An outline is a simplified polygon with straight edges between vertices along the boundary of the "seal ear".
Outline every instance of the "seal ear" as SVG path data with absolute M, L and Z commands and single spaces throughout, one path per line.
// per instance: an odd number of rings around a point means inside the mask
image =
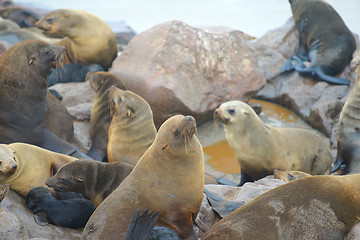
M 128 107 L 127 114 L 128 117 L 131 118 L 135 116 L 135 115 L 132 109 Z
M 165 143 L 162 148 L 162 150 L 164 150 L 168 147 L 168 143 Z
M 79 182 L 83 182 L 83 179 L 79 177 L 75 177 L 75 180 Z
M 243 110 L 243 114 L 247 116 L 248 114 L 249 116 L 249 111 L 245 110 Z
M 34 57 L 31 57 L 28 62 L 29 65 L 31 65 L 35 59 Z
M 43 210 L 41 210 L 37 212 L 34 217 L 35 218 L 35 222 L 41 226 L 44 226 L 48 224 L 49 222 L 46 212 Z

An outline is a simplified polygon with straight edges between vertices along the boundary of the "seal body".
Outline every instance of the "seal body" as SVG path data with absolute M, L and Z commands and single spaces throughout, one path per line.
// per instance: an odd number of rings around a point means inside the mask
M 199 210 L 202 200 L 203 195 L 204 173 L 204 167 L 202 146 L 194 134 L 196 127 L 194 118 L 189 116 L 176 115 L 164 122 L 160 129 L 154 142 L 141 158 L 127 178 L 120 184 L 118 188 L 103 201 L 97 208 L 85 227 L 81 239 L 125 239 L 126 234 L 132 217 L 134 212 L 138 209 L 142 212 L 148 208 L 154 211 L 159 211 L 159 218 L 156 225 L 162 225 L 175 230 L 182 239 L 186 239 L 190 237 L 194 237 L 193 224 Z
M 97 207 L 109 194 L 113 192 L 128 175 L 133 170 L 133 166 L 129 164 L 121 162 L 115 163 L 104 163 L 92 160 L 80 159 L 64 166 L 53 176 L 46 181 L 46 185 L 53 188 L 57 191 L 66 191 L 82 193 L 84 197 L 91 200 Z
M 217 239 L 221 239 L 225 240 L 232 239 L 304 239 L 343 239 L 344 236 L 360 218 L 360 188 L 359 184 L 360 178 L 359 174 L 344 176 L 315 176 L 303 178 L 278 187 L 263 194 L 234 211 L 211 227 L 202 239 L 206 240 Z
M 37 223 L 43 226 L 49 223 L 59 226 L 63 227 L 72 228 L 83 228 L 91 215 L 95 209 L 95 207 L 92 202 L 86 199 L 78 198 L 80 199 L 59 200 L 53 197 L 49 189 L 42 187 L 37 187 L 29 191 L 25 198 L 26 205 L 35 215 L 35 219 Z
M 262 121 L 248 104 L 240 101 L 230 101 L 222 104 L 219 108 L 215 110 L 215 116 L 221 120 L 224 124 L 224 128 L 227 141 L 234 152 L 241 167 L 241 185 L 247 181 L 254 181 L 272 174 L 275 169 L 296 171 L 302 171 L 313 175 L 326 174 L 330 173 L 331 164 L 332 160 L 330 152 L 330 148 L 319 135 L 309 130 L 297 128 L 280 128 L 272 127 L 262 122 Z
M 7 145 L 5 144 L 0 144 L 0 160 L 3 162 L 0 166 L 0 183 L 9 184 L 10 188 L 11 189 L 17 192 L 24 197 L 32 189 L 39 186 L 46 187 L 45 182 L 48 179 L 64 165 L 73 161 L 77 160 L 77 158 L 47 150 L 33 145 L 22 143 L 15 143 Z
M 360 108 L 359 104 L 360 100 L 360 72 L 358 72 L 358 79 L 346 100 L 346 101 L 340 114 L 339 120 L 337 128 L 337 139 L 338 145 L 337 150 L 337 154 L 334 166 L 333 171 L 337 170 L 341 164 L 345 164 L 347 173 L 360 173 L 360 134 L 359 130 L 360 126 L 359 120 L 360 116 Z
M 109 93 L 110 99 L 110 109 L 111 123 L 109 128 L 108 153 L 108 160 L 110 163 L 119 161 L 128 163 L 134 166 L 140 158 L 153 142 L 156 136 L 157 131 L 153 119 L 153 114 L 149 105 L 142 97 L 130 91 L 126 91 L 115 87 L 111 88 Z
M 282 67 L 282 71 L 288 71 L 295 70 L 302 74 L 334 84 L 345 84 L 350 85 L 350 80 L 339 78 L 334 77 L 342 72 L 346 66 L 351 62 L 353 53 L 356 49 L 356 42 L 354 37 L 337 12 L 328 4 L 324 1 L 320 0 L 289 0 L 295 22 L 299 30 L 299 46 L 297 54 L 289 59 Z M 302 61 L 310 61 L 311 63 L 307 69 Z
M 9 48 L 0 58 L 0 142 L 4 143 L 21 142 L 33 144 L 53 151 L 70 154 L 74 153 L 80 156 L 87 157 L 67 142 L 58 137 L 48 130 L 44 124 L 44 122 L 49 106 L 54 106 L 54 104 L 49 104 L 48 98 L 47 77 L 52 67 L 54 67 L 59 57 L 64 51 L 64 47 L 54 47 L 45 42 L 37 40 L 25 40 Z M 61 109 L 55 106 L 57 110 Z M 50 102 L 54 103 L 52 99 Z
M 120 89 L 125 90 L 125 86 L 119 78 L 112 74 L 107 72 L 93 72 L 87 74 L 86 79 L 90 83 L 92 87 L 96 92 L 91 111 L 90 122 L 90 128 L 91 146 L 88 152 L 89 156 L 99 161 L 102 161 L 107 158 L 107 151 L 109 128 L 111 120 L 110 115 L 110 109 L 109 94 L 110 88 L 114 86 Z
M 115 35 L 109 25 L 99 18 L 87 12 L 81 10 L 59 9 L 48 13 L 36 23 L 36 27 L 42 29 L 44 34 L 53 37 L 64 37 L 58 44 L 66 47 L 66 53 L 64 61 L 65 64 L 72 63 L 81 63 L 87 65 L 95 63 L 101 65 L 106 70 L 111 67 L 112 61 L 117 57 L 117 47 Z

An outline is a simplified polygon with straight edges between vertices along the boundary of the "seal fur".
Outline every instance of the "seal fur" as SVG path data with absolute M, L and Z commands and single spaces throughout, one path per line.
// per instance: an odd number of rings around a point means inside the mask
M 299 49 L 295 55 L 285 62 L 281 69 L 282 72 L 295 70 L 301 74 L 317 79 L 317 78 L 332 84 L 342 84 L 349 85 L 351 80 L 334 77 L 342 72 L 347 65 L 351 62 L 353 53 L 356 49 L 356 42 L 354 37 L 337 12 L 327 3 L 321 0 L 289 0 L 295 22 L 299 30 Z M 311 61 L 310 67 L 306 68 L 302 61 Z
M 169 227 L 174 230 L 184 239 L 194 237 L 193 223 L 199 210 L 203 196 L 204 172 L 204 166 L 202 146 L 195 135 L 196 126 L 194 118 L 190 116 L 177 115 L 166 120 L 160 128 L 155 140 L 148 150 L 143 155 L 127 178 L 120 184 L 118 188 L 103 201 L 97 208 L 85 227 L 81 239 L 124 239 L 126 235 L 133 214 L 138 208 L 142 212 L 149 208 L 155 211 L 159 211 L 159 218 L 156 224 Z
M 224 127 L 226 139 L 236 156 L 241 168 L 241 185 L 248 181 L 254 181 L 272 174 L 275 169 L 286 170 L 296 170 L 305 172 L 313 175 L 328 174 L 330 170 L 332 160 L 330 151 L 330 147 L 326 145 L 324 140 L 317 134 L 309 130 L 298 128 L 279 128 L 270 126 L 262 122 L 262 121 L 248 104 L 240 101 L 230 101 L 222 104 L 219 108 L 215 110 L 215 116 L 224 123 Z

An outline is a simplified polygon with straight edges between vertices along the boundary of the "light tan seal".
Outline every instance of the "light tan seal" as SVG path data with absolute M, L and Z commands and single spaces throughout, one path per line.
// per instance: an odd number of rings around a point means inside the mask
M 64 165 L 78 159 L 67 155 L 66 155 L 53 152 L 33 145 L 22 143 L 14 143 L 8 145 L 4 144 L 0 144 L 0 159 L 1 163 L 0 168 L 0 183 L 9 184 L 10 188 L 25 197 L 30 190 L 39 186 L 47 187 L 44 182 L 60 169 Z
M 302 178 L 311 176 L 313 175 L 300 171 L 285 171 L 276 169 L 273 174 L 275 179 L 280 179 L 288 183 L 288 182 L 296 180 Z
M 107 148 L 108 156 L 108 162 L 111 163 L 120 161 L 128 163 L 134 166 L 143 154 L 150 146 L 153 142 L 157 133 L 153 118 L 153 114 L 149 105 L 142 97 L 130 91 L 126 91 L 115 87 L 111 87 L 109 95 L 110 99 L 110 110 L 111 122 L 109 130 L 108 150 Z
M 341 176 L 315 176 L 303 178 L 280 186 L 265 193 L 239 208 L 212 226 L 201 240 L 210 240 L 214 239 L 231 240 L 236 239 L 240 240 L 259 239 L 343 239 L 344 235 L 360 220 L 360 174 L 355 175 Z
M 45 35 L 55 37 L 64 37 L 58 44 L 66 47 L 66 54 L 64 60 L 64 64 L 73 63 L 81 63 L 86 65 L 90 65 L 94 63 L 101 65 L 106 70 L 111 67 L 112 61 L 117 57 L 117 45 L 115 36 L 109 25 L 96 16 L 87 12 L 81 10 L 59 9 L 48 13 L 36 23 L 36 27 L 42 29 Z
M 309 130 L 298 128 L 280 128 L 269 126 L 263 122 L 249 105 L 240 101 L 230 101 L 222 104 L 219 108 L 215 110 L 215 116 L 221 120 L 224 124 L 224 128 L 227 141 L 234 152 L 241 167 L 241 185 L 248 181 L 254 181 L 272 174 L 275 169 L 295 171 L 294 170 L 302 171 L 313 175 L 328 174 L 330 170 L 332 160 L 330 152 L 330 147 L 326 145 L 324 140 L 317 134 Z
M 92 215 L 84 229 L 81 239 L 124 239 L 126 235 L 133 214 L 138 208 L 142 212 L 149 208 L 160 213 L 157 225 L 163 225 L 175 230 L 183 239 L 194 239 L 193 221 L 195 220 L 201 204 L 203 195 L 204 173 L 204 164 L 202 147 L 194 133 L 196 129 L 196 124 L 194 118 L 189 116 L 176 115 L 165 121 L 161 127 L 154 142 L 141 158 L 133 170 L 114 192 L 107 197 L 98 207 Z
M 63 191 L 78 192 L 83 194 L 83 196 L 92 201 L 95 206 L 97 206 L 120 185 L 120 184 L 129 174 L 132 170 L 133 166 L 129 164 L 121 162 L 113 163 L 103 163 L 98 161 L 83 159 L 81 159 L 65 165 L 53 176 L 46 181 L 46 185 L 58 191 Z
M 86 77 L 86 81 L 88 81 L 96 92 L 91 111 L 90 122 L 90 130 L 91 146 L 87 154 L 94 159 L 100 161 L 105 161 L 107 158 L 107 154 L 108 138 L 109 128 L 111 120 L 110 115 L 110 111 L 109 94 L 110 88 L 114 86 L 120 89 L 125 90 L 125 86 L 121 79 L 110 73 L 101 71 L 99 72 L 91 72 L 87 73 Z

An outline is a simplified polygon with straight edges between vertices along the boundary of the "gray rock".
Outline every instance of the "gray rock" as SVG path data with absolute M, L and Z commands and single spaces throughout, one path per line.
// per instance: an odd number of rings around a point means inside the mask
M 34 219 L 34 214 L 30 210 L 26 208 L 24 198 L 15 192 L 11 190 L 10 191 L 3 201 L 0 204 L 0 239 L 30 239 L 34 238 L 47 239 L 60 239 L 75 240 L 80 239 L 82 229 L 73 229 L 58 227 L 54 225 L 50 224 L 42 227 L 36 223 Z
M 159 126 L 173 114 L 193 115 L 200 124 L 211 118 L 213 110 L 223 102 L 233 99 L 237 99 L 245 101 L 249 100 L 265 83 L 263 76 L 258 72 L 255 55 L 248 46 L 244 34 L 239 31 L 233 31 L 222 34 L 214 34 L 208 33 L 201 29 L 192 27 L 179 21 L 170 21 L 156 26 L 135 36 L 122 53 L 113 63 L 111 72 L 119 77 L 125 84 L 127 89 L 138 94 L 148 101 L 153 111 L 155 124 Z
M 323 132 L 326 136 L 331 137 L 333 130 L 336 126 L 339 114 L 345 101 L 347 94 L 352 87 L 332 85 L 328 83 L 307 78 L 301 76 L 296 72 L 285 74 L 280 74 L 280 68 L 287 58 L 295 54 L 298 46 L 298 31 L 291 17 L 282 27 L 270 31 L 261 38 L 250 42 L 249 45 L 253 48 L 257 55 L 259 68 L 262 74 L 266 77 L 267 83 L 256 95 L 257 98 L 272 101 L 290 109 L 296 113 L 313 127 Z M 356 79 L 356 75 L 355 70 L 360 61 L 360 51 L 359 49 L 354 53 L 354 57 L 350 66 L 339 76 L 350 79 L 353 85 Z

